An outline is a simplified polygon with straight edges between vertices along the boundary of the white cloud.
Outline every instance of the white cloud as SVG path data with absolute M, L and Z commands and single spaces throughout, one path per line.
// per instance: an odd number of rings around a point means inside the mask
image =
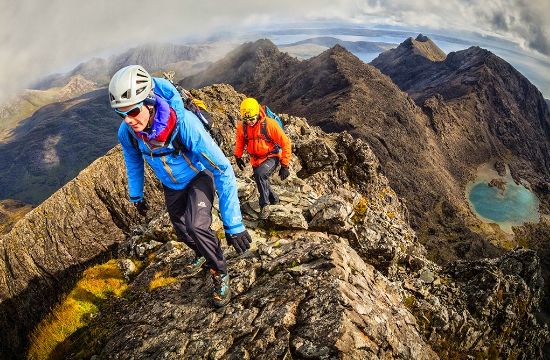
M 367 26 L 376 22 L 381 23 L 398 24 L 452 31 L 453 29 L 492 34 L 514 40 L 526 48 L 550 56 L 550 26 L 546 20 L 550 18 L 550 7 L 547 0 L 452 0 L 448 1 L 430 0 L 411 1 L 407 0 L 301 0 L 287 0 L 251 2 L 247 0 L 222 1 L 206 0 L 192 3 L 180 0 L 98 0 L 94 1 L 74 0 L 21 0 L 17 1 L 3 1 L 0 5 L 0 65 L 4 73 L 0 80 L 0 97 L 26 86 L 37 78 L 89 59 L 114 50 L 121 51 L 146 41 L 174 41 L 183 37 L 199 38 L 213 31 L 223 29 L 229 33 L 247 27 L 258 27 L 305 19 L 343 20 Z

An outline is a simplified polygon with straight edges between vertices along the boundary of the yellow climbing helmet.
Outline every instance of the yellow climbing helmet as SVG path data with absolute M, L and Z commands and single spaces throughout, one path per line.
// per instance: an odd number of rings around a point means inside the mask
M 243 100 L 240 106 L 240 113 L 244 121 L 256 119 L 260 112 L 260 106 L 257 100 L 253 98 L 245 98 L 247 99 Z

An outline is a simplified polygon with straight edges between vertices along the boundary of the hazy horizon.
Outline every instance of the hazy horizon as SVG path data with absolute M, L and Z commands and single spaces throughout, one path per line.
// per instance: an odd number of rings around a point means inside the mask
M 547 0 L 535 0 L 528 2 L 520 0 L 496 0 L 490 3 L 479 0 L 451 0 L 447 2 L 391 0 L 384 2 L 369 0 L 361 2 L 349 0 L 257 1 L 252 7 L 249 1 L 236 0 L 231 2 L 204 0 L 197 8 L 179 0 L 159 0 L 153 3 L 142 0 L 50 1 L 24 0 L 11 2 L 5 1 L 0 5 L 0 22 L 2 38 L 0 48 L 3 75 L 0 79 L 0 99 L 20 91 L 38 79 L 89 59 L 126 50 L 137 45 L 153 41 L 178 43 L 204 41 L 214 35 L 223 34 L 227 37 L 234 34 L 300 22 L 337 23 L 369 28 L 386 26 L 406 28 L 427 33 L 471 34 L 507 40 L 515 44 L 524 53 L 550 62 L 550 7 Z

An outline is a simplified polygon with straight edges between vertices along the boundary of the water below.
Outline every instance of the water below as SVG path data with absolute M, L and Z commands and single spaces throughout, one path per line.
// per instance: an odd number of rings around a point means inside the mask
M 498 224 L 505 233 L 513 234 L 511 226 L 519 226 L 526 222 L 538 222 L 540 218 L 539 209 L 539 199 L 531 192 L 521 184 L 516 184 L 510 174 L 508 168 L 506 176 L 502 177 L 494 170 L 492 164 L 486 164 L 478 170 L 477 177 L 473 182 L 469 183 L 466 189 L 466 196 L 470 204 L 472 210 L 481 220 L 485 222 Z M 504 191 L 496 187 L 491 187 L 487 184 L 494 179 L 499 179 L 505 182 L 505 189 Z

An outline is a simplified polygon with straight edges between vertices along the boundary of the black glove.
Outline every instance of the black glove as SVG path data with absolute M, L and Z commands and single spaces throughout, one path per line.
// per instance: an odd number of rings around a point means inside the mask
M 145 199 L 143 199 L 137 202 L 134 202 L 134 206 L 135 206 L 140 215 L 145 216 L 147 215 L 147 210 L 151 209 L 150 208 Z
M 236 156 L 235 157 L 236 163 L 240 170 L 243 171 L 245 167 L 245 165 L 246 165 L 242 159 L 243 158 L 240 158 Z
M 281 180 L 285 180 L 290 174 L 288 167 L 288 164 L 287 166 L 283 165 L 281 165 L 281 167 L 279 171 L 279 175 Z
M 209 130 L 211 136 L 218 146 L 221 147 L 223 144 L 223 137 L 222 137 L 220 132 L 217 128 L 213 127 Z
M 226 240 L 228 244 L 228 245 L 232 245 L 239 254 L 243 252 L 247 252 L 250 247 L 250 242 L 251 244 L 252 240 L 250 236 L 247 231 L 248 230 L 244 230 L 243 232 L 236 234 L 230 234 L 226 233 Z

